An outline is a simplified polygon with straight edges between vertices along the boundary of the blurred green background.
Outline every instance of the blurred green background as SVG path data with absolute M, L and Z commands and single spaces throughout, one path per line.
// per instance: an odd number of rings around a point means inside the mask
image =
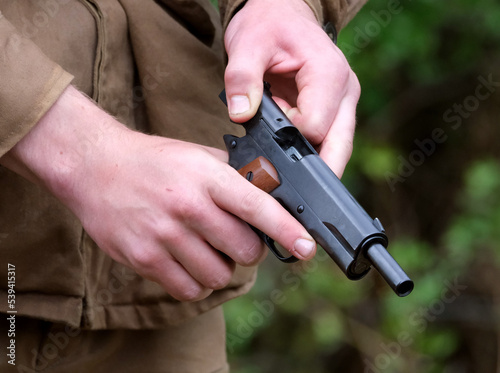
M 407 298 L 397 298 L 375 272 L 357 282 L 348 281 L 324 253 L 312 262 L 286 266 L 270 255 L 260 269 L 256 287 L 247 295 L 225 305 L 228 334 L 227 347 L 232 370 L 236 373 L 299 372 L 441 373 L 500 372 L 500 147 L 498 143 L 500 136 L 500 4 L 493 0 L 415 1 L 371 0 L 348 26 L 340 32 L 338 44 L 348 59 L 363 88 L 358 108 L 358 124 L 353 155 L 342 180 L 370 215 L 380 217 L 390 239 L 389 250 L 415 281 L 415 291 Z

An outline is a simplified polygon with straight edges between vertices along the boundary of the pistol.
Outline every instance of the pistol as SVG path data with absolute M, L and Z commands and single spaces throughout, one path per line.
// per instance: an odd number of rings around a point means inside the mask
M 373 265 L 399 297 L 407 296 L 413 289 L 413 282 L 386 249 L 388 245 L 388 239 L 379 218 L 372 219 L 354 198 L 334 173 L 320 157 L 312 146 L 289 120 L 272 98 L 269 85 L 265 82 L 262 102 L 255 116 L 247 122 L 241 124 L 245 129 L 246 135 L 239 138 L 232 135 L 224 135 L 224 140 L 229 156 L 229 164 L 250 182 L 271 195 L 303 225 L 315 240 L 328 254 L 350 280 L 362 279 Z M 283 262 L 291 263 L 299 260 L 293 256 L 284 256 L 276 246 L 274 240 L 262 232 L 252 227 L 275 255 Z M 219 96 L 227 106 L 225 90 Z

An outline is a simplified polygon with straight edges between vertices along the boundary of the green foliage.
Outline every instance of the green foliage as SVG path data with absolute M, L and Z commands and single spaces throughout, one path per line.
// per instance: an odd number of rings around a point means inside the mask
M 464 189 L 459 196 L 459 201 L 463 212 L 456 217 L 445 237 L 446 243 L 451 255 L 464 266 L 470 263 L 478 254 L 478 250 L 487 250 L 500 260 L 500 163 L 493 159 L 475 161 L 466 172 Z
M 374 181 L 381 181 L 385 180 L 385 174 L 389 171 L 395 172 L 397 165 L 397 154 L 394 148 L 384 143 L 378 143 L 372 140 L 368 140 L 358 136 L 356 139 L 354 152 L 352 156 L 352 161 L 359 165 L 363 174 Z
M 360 110 L 369 114 L 377 112 L 395 93 L 395 85 L 400 74 L 404 74 L 409 84 L 419 85 L 444 80 L 458 73 L 484 63 L 484 50 L 500 43 L 500 30 L 496 25 L 500 16 L 500 8 L 495 0 L 468 0 L 454 1 L 452 6 L 449 2 L 423 1 L 371 0 L 348 27 L 340 31 L 338 43 L 362 83 L 363 88 L 363 96 L 360 102 Z

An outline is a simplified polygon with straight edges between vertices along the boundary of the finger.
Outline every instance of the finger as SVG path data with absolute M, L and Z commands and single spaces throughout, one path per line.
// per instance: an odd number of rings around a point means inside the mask
M 160 284 L 171 296 L 180 301 L 195 301 L 203 299 L 210 295 L 213 290 L 203 285 L 199 282 L 176 260 L 163 248 L 159 248 L 155 244 L 155 248 L 148 249 L 144 249 L 134 255 L 129 261 L 138 274 L 145 278 Z
M 352 74 L 348 91 L 342 100 L 334 120 L 326 136 L 321 144 L 319 153 L 322 158 L 338 177 L 341 177 L 353 151 L 353 141 L 356 123 L 356 108 L 360 92 L 359 84 L 355 75 Z
M 216 148 L 200 145 L 198 145 L 206 151 L 211 155 L 220 161 L 227 163 L 228 161 L 228 155 L 227 151 L 224 151 Z
M 221 208 L 247 222 L 269 236 L 292 254 L 298 258 L 308 260 L 314 256 L 316 249 L 316 245 L 313 239 L 302 225 L 285 210 L 276 200 L 266 193 L 251 184 L 234 170 L 234 173 L 228 171 L 228 182 L 224 183 L 219 183 L 217 187 L 211 188 L 209 192 L 214 202 Z
M 263 89 L 263 77 L 266 70 L 268 62 L 263 52 L 263 48 L 253 48 L 254 43 L 248 39 L 243 42 L 234 39 L 242 36 L 235 36 L 230 43 L 226 43 L 226 49 L 228 53 L 228 63 L 225 72 L 225 84 L 229 115 L 232 121 L 240 123 L 249 120 L 255 115 L 262 99 Z
M 290 109 L 297 106 L 297 98 L 298 94 L 296 81 L 295 80 L 296 73 L 294 70 L 293 74 L 287 74 L 283 72 L 275 73 L 271 73 L 267 71 L 264 77 L 264 81 L 268 82 L 271 88 L 273 100 L 278 104 L 285 113 Z
M 289 116 L 292 121 L 312 144 L 317 145 L 321 144 L 326 135 L 339 108 L 340 104 L 348 89 L 351 71 L 344 57 L 334 50 L 330 50 L 326 53 L 324 58 L 317 58 L 307 61 L 297 75 L 297 85 L 299 93 L 297 100 L 297 108 L 289 111 Z
M 246 223 L 234 215 L 220 208 L 213 200 L 209 191 L 208 194 L 190 193 L 190 197 L 184 202 L 177 202 L 171 216 L 180 223 L 182 231 L 188 230 L 190 234 L 195 234 L 208 243 L 217 250 L 226 254 L 239 264 L 246 266 L 258 264 L 265 256 L 266 251 L 263 247 L 261 240 Z M 238 180 L 242 177 L 226 163 L 216 161 L 217 165 L 213 168 L 207 167 L 206 174 L 212 178 L 204 184 L 208 189 L 222 185 L 226 188 L 233 183 L 228 176 L 228 169 Z M 185 247 L 184 243 L 180 238 L 176 225 L 167 227 L 163 231 L 164 241 L 171 247 Z M 234 199 L 233 205 L 238 204 L 238 198 Z M 173 256 L 180 258 L 177 254 Z M 210 168 L 212 172 L 207 171 Z
M 237 263 L 244 266 L 250 266 L 255 265 L 263 261 L 267 254 L 267 250 L 264 244 L 248 224 L 235 216 L 214 206 L 211 210 L 211 217 L 206 219 L 202 219 L 193 229 L 209 243 L 213 247 L 226 254 Z
M 184 234 L 179 235 L 177 242 L 170 242 L 171 247 L 170 252 L 172 255 L 189 274 L 194 279 L 203 286 L 209 289 L 221 289 L 227 286 L 231 279 L 235 269 L 235 265 L 234 261 L 224 256 L 201 237 L 191 231 L 186 230 Z

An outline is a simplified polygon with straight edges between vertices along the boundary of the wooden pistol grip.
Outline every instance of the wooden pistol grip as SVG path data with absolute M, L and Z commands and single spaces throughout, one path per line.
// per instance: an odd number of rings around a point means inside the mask
M 241 168 L 238 171 L 240 174 L 253 184 L 265 192 L 269 193 L 280 185 L 278 173 L 272 164 L 264 157 L 260 156 L 254 160 Z

